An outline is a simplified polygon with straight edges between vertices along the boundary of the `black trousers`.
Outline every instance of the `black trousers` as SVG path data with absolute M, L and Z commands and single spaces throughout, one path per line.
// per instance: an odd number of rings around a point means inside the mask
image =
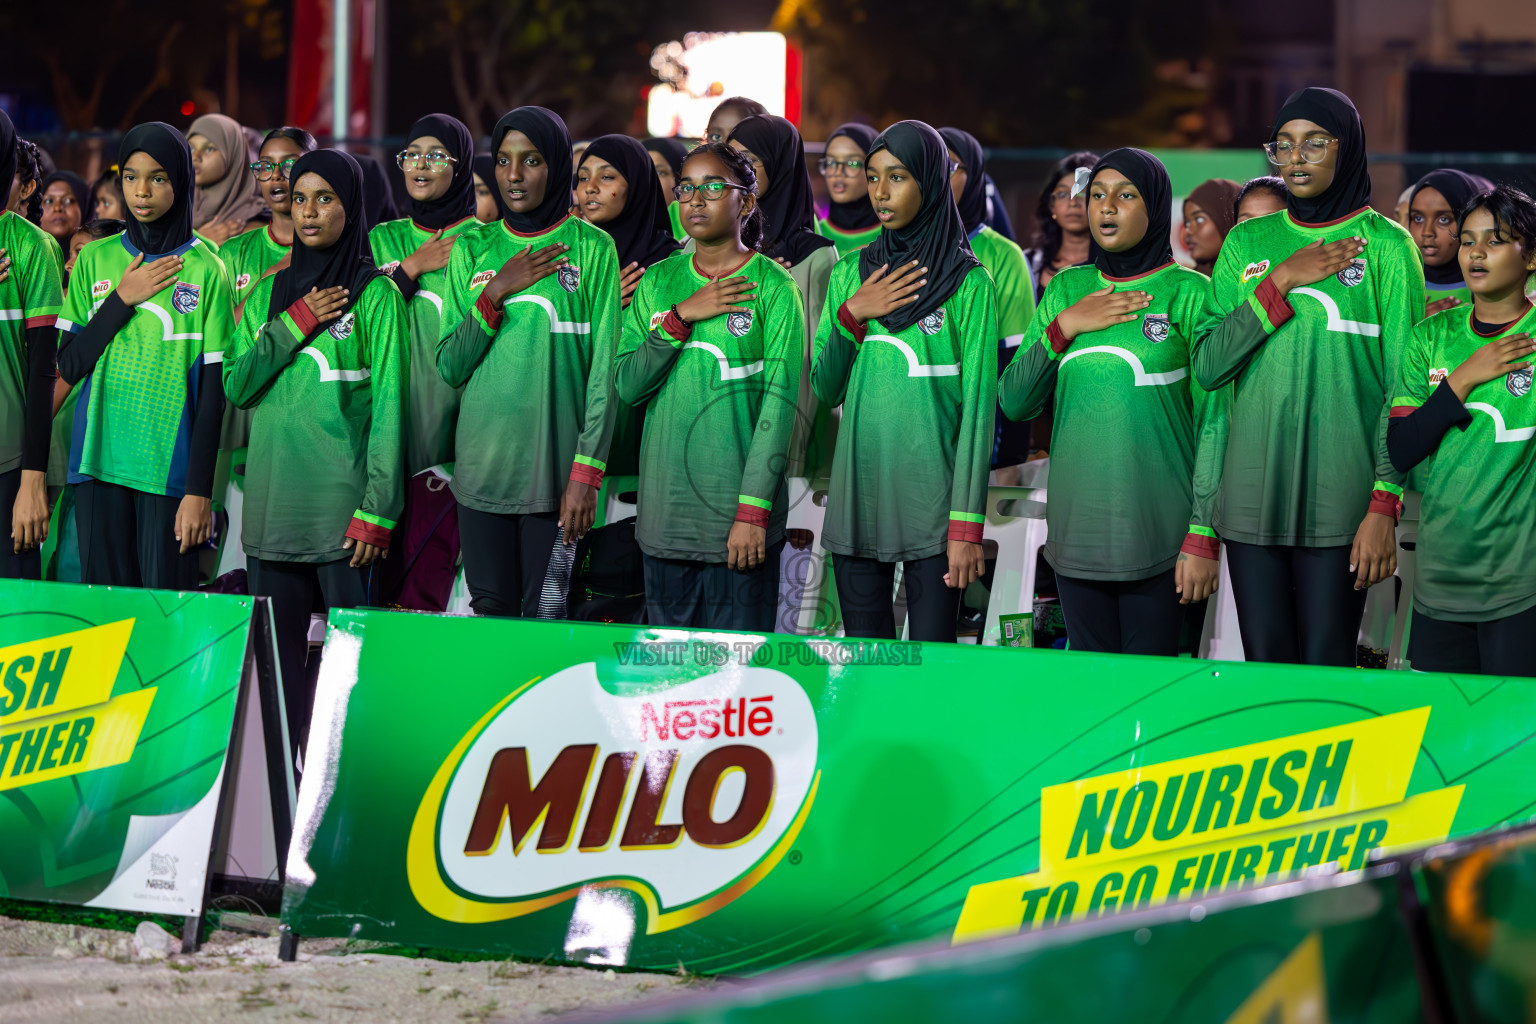
M 1057 572 L 1058 591 L 1071 651 L 1177 656 L 1186 612 L 1175 589 L 1175 571 L 1170 569 L 1153 577 L 1131 581 L 1106 581 L 1070 577 Z
M 14 507 L 19 493 L 22 469 L 18 468 L 0 474 L 0 515 L 5 526 L 3 533 L 4 557 L 0 559 L 0 578 L 36 580 L 41 580 L 41 547 L 17 554 L 13 553 L 14 541 L 11 535 Z
M 1232 585 L 1246 660 L 1282 663 L 1349 667 L 1357 666 L 1357 644 L 1367 591 L 1354 589 L 1356 573 L 1349 571 L 1350 546 L 1311 548 L 1273 545 L 1259 546 L 1230 541 L 1226 541 Z
M 1522 612 L 1496 620 L 1480 622 L 1456 622 L 1431 618 L 1421 612 L 1415 612 L 1411 624 L 1409 655 L 1413 670 L 1497 676 L 1536 677 L 1536 606 Z
M 157 495 L 101 481 L 87 480 L 75 487 L 76 515 L 83 583 L 185 591 L 196 589 L 200 581 L 198 553 L 193 549 L 182 555 L 175 534 L 175 518 L 181 498 Z
M 295 759 L 304 748 L 312 715 L 315 691 L 307 665 L 309 623 L 312 612 L 340 608 L 364 607 L 376 603 L 373 585 L 373 567 L 351 567 L 348 558 L 325 563 L 305 563 L 249 558 L 246 565 L 250 594 L 270 598 L 272 616 L 288 726 L 289 739 Z
M 846 637 L 898 640 L 895 626 L 893 596 L 895 563 L 844 555 L 833 555 L 833 567 Z M 925 558 L 905 561 L 903 570 L 910 640 L 924 642 L 957 642 L 956 621 L 961 590 L 948 587 L 943 579 L 949 568 L 947 552 Z
M 504 617 L 535 617 L 554 542 L 559 531 L 557 512 L 518 514 L 501 514 L 478 511 L 461 504 L 458 509 L 460 540 L 471 607 L 481 615 Z
M 644 578 L 648 624 L 655 626 L 735 630 L 768 633 L 774 632 L 782 562 L 783 540 L 767 547 L 765 562 L 751 570 L 731 569 L 725 564 L 644 556 Z

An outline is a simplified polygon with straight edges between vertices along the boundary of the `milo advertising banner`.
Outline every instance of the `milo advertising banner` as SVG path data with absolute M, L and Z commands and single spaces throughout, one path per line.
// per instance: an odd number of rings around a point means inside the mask
M 343 936 L 640 968 L 738 974 L 925 937 L 961 942 L 1242 889 L 1329 866 L 1362 867 L 1378 852 L 1421 846 L 1527 816 L 1536 798 L 1536 706 L 1529 681 L 994 649 L 354 611 L 333 613 L 287 872 L 283 925 L 295 935 Z
M 210 848 L 219 811 L 225 764 L 252 623 L 252 598 L 0 580 L 0 891 L 0 896 L 191 916 L 202 913 Z

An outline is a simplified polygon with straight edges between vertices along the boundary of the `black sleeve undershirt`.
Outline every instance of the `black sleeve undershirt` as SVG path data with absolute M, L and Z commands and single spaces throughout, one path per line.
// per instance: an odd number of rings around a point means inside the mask
M 398 264 L 390 273 L 390 277 L 397 285 L 405 301 L 409 302 L 418 290 L 418 283 Z
M 125 304 L 115 290 L 107 296 L 100 308 L 80 330 L 72 335 L 72 339 L 60 346 L 57 351 L 59 372 L 70 385 L 76 385 L 93 370 L 107 346 L 132 317 L 135 309 Z
M 188 496 L 211 497 L 225 405 L 220 363 L 203 364 L 199 375 L 198 400 L 194 411 L 185 491 Z
M 25 333 L 28 369 L 24 410 L 22 470 L 46 472 L 48 466 L 51 435 L 53 393 L 56 377 L 57 330 L 54 325 L 28 328 Z
M 1471 415 L 1457 396 L 1447 380 L 1442 380 L 1430 397 L 1422 406 L 1409 415 L 1390 419 L 1388 425 L 1388 451 L 1391 462 L 1398 471 L 1406 473 L 1435 452 L 1446 433 L 1454 426 L 1464 431 L 1471 421 Z

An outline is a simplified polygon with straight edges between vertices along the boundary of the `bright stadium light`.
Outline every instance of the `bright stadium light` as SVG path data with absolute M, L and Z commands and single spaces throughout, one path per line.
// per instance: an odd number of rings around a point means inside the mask
M 784 35 L 774 32 L 688 33 L 680 43 L 675 41 L 656 46 L 649 63 L 660 82 L 649 92 L 647 126 L 652 136 L 702 137 L 711 113 L 723 98 L 744 95 L 764 104 L 770 113 L 798 119 L 798 109 L 786 114 L 787 99 L 798 92 L 797 70 L 792 76 L 789 51 Z

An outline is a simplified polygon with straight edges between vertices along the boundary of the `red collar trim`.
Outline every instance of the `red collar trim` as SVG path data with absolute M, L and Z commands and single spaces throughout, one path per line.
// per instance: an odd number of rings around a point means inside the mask
M 446 225 L 442 230 L 445 232 L 458 226 L 473 218 L 472 214 Z M 435 233 L 438 229 L 430 228 L 420 224 L 411 219 L 411 223 L 413 227 L 429 234 Z
M 501 222 L 504 229 L 508 234 L 521 238 L 534 238 L 550 233 L 562 226 L 566 221 L 570 220 L 572 215 L 568 212 L 565 216 L 550 226 L 536 232 L 526 233 L 520 232 L 514 229 L 503 219 Z
M 748 253 L 741 263 L 729 270 L 717 275 L 711 275 L 703 271 L 697 264 L 697 251 L 691 256 L 691 268 L 698 274 L 708 280 L 713 281 L 734 275 L 749 263 L 758 253 L 754 251 Z
M 1512 328 L 1523 320 L 1531 313 L 1532 305 L 1528 298 L 1527 303 L 1527 309 L 1513 320 L 1501 326 L 1491 333 L 1481 332 L 1475 325 L 1476 320 L 1475 309 L 1468 311 L 1468 327 L 1477 337 L 1490 338 L 1496 338 Z
M 1285 210 L 1288 220 L 1295 226 L 1312 229 L 1324 228 L 1341 224 L 1353 218 L 1370 209 L 1368 205 L 1334 220 L 1318 223 L 1303 222 L 1295 218 L 1289 210 Z
M 1104 280 L 1119 283 L 1133 281 L 1153 275 L 1173 265 L 1175 261 L 1168 261 L 1151 270 L 1144 272 L 1140 274 L 1127 277 L 1114 277 L 1099 271 Z
M 272 243 L 280 247 L 292 248 L 292 241 L 284 243 L 276 237 L 272 230 L 272 223 L 269 221 L 266 227 L 266 231 Z

